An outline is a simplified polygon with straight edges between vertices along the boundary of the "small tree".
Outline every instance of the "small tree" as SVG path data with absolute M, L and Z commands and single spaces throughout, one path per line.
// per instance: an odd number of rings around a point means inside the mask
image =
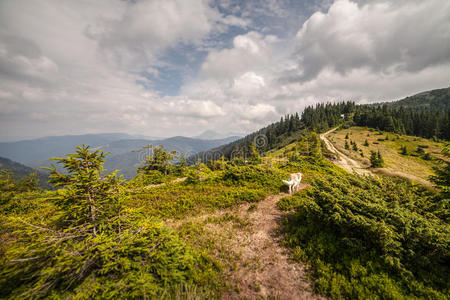
M 380 167 L 382 167 L 384 165 L 384 161 L 379 150 L 378 150 L 377 154 L 377 158 L 379 166 Z
M 349 150 L 350 149 L 349 145 L 347 141 L 345 141 L 345 149 Z
M 441 190 L 441 198 L 446 199 L 450 199 L 450 161 L 448 160 L 446 161 L 442 161 L 442 164 L 439 166 L 434 168 L 436 175 L 430 177 L 431 181 Z M 450 158 L 450 144 L 448 141 L 444 146 L 442 150 L 442 154 L 448 158 Z
M 345 137 L 345 139 L 349 139 L 349 134 L 347 133 Z
M 250 157 L 249 161 L 253 164 L 258 164 L 262 162 L 262 159 L 254 144 L 251 144 L 250 147 Z
M 356 143 L 353 144 L 353 149 L 354 151 L 358 151 L 358 148 Z
M 90 153 L 88 146 L 77 147 L 76 153 L 67 155 L 67 158 L 51 158 L 63 165 L 69 174 L 63 174 L 56 170 L 55 166 L 46 169 L 50 170 L 50 182 L 56 186 L 65 187 L 64 192 L 57 202 L 62 208 L 64 213 L 63 218 L 66 223 L 72 226 L 79 225 L 87 225 L 96 234 L 103 221 L 107 220 L 113 208 L 120 181 L 116 176 L 117 171 L 101 176 L 106 153 L 99 150 Z
M 424 154 L 425 152 L 423 148 L 419 146 L 418 146 L 416 150 L 416 152 L 420 154 Z
M 406 146 L 401 146 L 401 154 L 404 155 L 408 155 L 407 149 Z
M 138 172 L 142 172 L 145 173 L 151 171 L 159 171 L 165 175 L 169 174 L 172 170 L 172 165 L 171 161 L 176 158 L 176 151 L 168 151 L 162 146 L 157 146 L 149 145 L 144 147 L 139 151 L 144 151 L 149 150 L 150 154 L 146 156 L 146 160 L 143 167 L 138 168 Z
M 364 146 L 368 147 L 369 145 L 367 138 L 364 143 Z
M 372 169 L 373 168 L 379 168 L 383 166 L 383 160 L 380 152 L 371 151 L 370 160 Z

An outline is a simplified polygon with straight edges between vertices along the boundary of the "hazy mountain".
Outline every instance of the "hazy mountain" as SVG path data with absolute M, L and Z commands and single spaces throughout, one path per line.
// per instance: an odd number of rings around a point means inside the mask
M 225 134 L 216 132 L 212 130 L 207 130 L 205 131 L 199 135 L 193 137 L 193 138 L 202 139 L 212 140 L 213 139 L 223 139 L 231 136 L 235 136 L 240 137 L 244 135 L 237 133 L 233 133 Z
M 36 173 L 38 182 L 40 186 L 48 188 L 50 186 L 48 183 L 48 176 L 45 172 L 31 168 L 22 164 L 13 161 L 4 157 L 0 157 L 0 170 L 9 170 L 13 175 L 16 180 L 19 180 L 30 175 L 32 173 Z
M 108 133 L 104 134 L 69 135 L 65 136 L 53 136 L 40 138 L 36 139 L 13 142 L 4 142 L 0 143 L 0 156 L 6 157 L 10 159 L 35 168 L 40 167 L 42 162 L 54 156 L 60 156 L 74 151 L 75 147 L 84 144 L 90 145 L 96 147 L 118 140 L 133 138 L 129 135 L 120 133 Z
M 155 141 L 132 139 L 134 140 L 122 140 L 113 142 L 98 148 L 110 153 L 105 163 L 105 168 L 109 171 L 117 169 L 127 178 L 133 177 L 136 173 L 137 167 L 145 160 L 145 156 L 149 154 L 148 151 L 137 152 L 136 151 L 149 144 L 157 146 L 161 145 L 171 151 L 176 151 L 180 156 L 188 157 L 199 152 L 226 144 L 239 139 L 239 137 L 230 137 L 223 139 L 206 140 L 179 136 Z
M 15 142 L 6 142 L 0 143 L 0 156 L 6 157 L 12 160 L 31 167 L 36 168 L 43 166 L 49 166 L 51 162 L 50 157 L 61 157 L 67 154 L 75 152 L 75 147 L 83 144 L 90 145 L 94 151 L 98 149 L 111 153 L 107 156 L 105 164 L 106 169 L 110 171 L 118 169 L 128 178 L 134 176 L 137 166 L 145 157 L 146 153 L 131 151 L 138 150 L 147 145 L 162 145 L 169 150 L 173 150 L 187 157 L 198 152 L 226 144 L 239 138 L 240 137 L 229 137 L 222 139 L 203 139 L 182 137 L 180 136 L 157 140 L 143 139 L 137 139 L 133 136 L 127 134 L 115 133 L 110 133 L 106 134 L 99 134 L 56 136 Z

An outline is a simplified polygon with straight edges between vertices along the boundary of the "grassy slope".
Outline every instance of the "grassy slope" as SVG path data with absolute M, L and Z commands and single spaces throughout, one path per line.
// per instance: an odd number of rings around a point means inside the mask
M 424 148 L 425 153 L 430 153 L 433 158 L 443 158 L 440 153 L 442 144 L 438 142 L 434 142 L 423 138 L 376 131 L 361 127 L 350 127 L 352 128 L 339 130 L 330 134 L 329 138 L 339 150 L 347 154 L 352 158 L 361 161 L 367 168 L 370 164 L 368 159 L 370 156 L 370 151 L 380 151 L 385 162 L 385 167 L 400 171 L 405 173 L 414 175 L 427 180 L 429 176 L 434 174 L 432 168 L 437 164 L 436 159 L 429 161 L 423 159 L 416 151 L 419 145 L 424 145 L 429 148 Z M 353 151 L 350 144 L 350 150 L 345 150 L 345 136 L 349 135 L 348 144 L 352 141 L 356 142 L 358 148 L 363 150 L 364 157 L 360 156 L 359 152 Z M 409 155 L 402 155 L 400 149 L 402 146 L 406 146 Z M 363 146 L 367 139 L 369 146 Z M 388 140 L 384 139 L 388 136 Z
M 449 289 L 448 279 L 449 269 L 447 268 L 450 226 L 445 220 L 446 209 L 444 203 L 437 199 L 435 194 L 401 179 L 382 176 L 371 177 L 357 176 L 344 171 L 319 156 L 309 156 L 299 155 L 306 146 L 298 143 L 272 153 L 273 157 L 281 155 L 290 157 L 285 167 L 302 171 L 311 186 L 292 196 L 283 198 L 278 205 L 282 209 L 293 213 L 282 221 L 286 244 L 292 249 L 295 258 L 309 265 L 315 291 L 335 299 L 364 299 L 373 298 L 406 299 L 411 297 L 445 299 Z

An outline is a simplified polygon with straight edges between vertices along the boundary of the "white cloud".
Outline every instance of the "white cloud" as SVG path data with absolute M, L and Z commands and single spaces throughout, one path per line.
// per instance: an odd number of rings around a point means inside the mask
M 209 53 L 204 62 L 201 69 L 202 75 L 207 78 L 233 79 L 236 74 L 242 74 L 253 69 L 259 69 L 267 63 L 270 53 L 270 47 L 264 40 L 262 35 L 256 32 L 250 32 L 246 34 L 234 37 L 233 42 L 233 47 L 220 50 L 214 50 Z
M 161 0 L 128 2 L 123 6 L 120 16 L 114 16 L 110 18 L 104 18 L 88 27 L 87 32 L 89 37 L 98 42 L 102 53 L 108 61 L 123 67 L 139 69 L 156 62 L 157 56 L 161 54 L 167 47 L 174 46 L 179 43 L 198 43 L 211 32 L 216 23 L 220 18 L 220 14 L 200 0 L 175 0 L 171 1 Z
M 263 77 L 258 75 L 253 72 L 248 72 L 235 79 L 233 85 L 232 89 L 236 94 L 245 95 L 253 95 L 261 92 L 266 85 Z
M 325 68 L 331 68 L 337 72 L 344 75 L 351 70 L 365 67 L 370 68 L 373 72 L 388 73 L 416 72 L 431 66 L 449 63 L 450 55 L 450 2 L 437 0 L 423 1 L 377 1 L 359 6 L 355 3 L 348 0 L 336 0 L 327 13 L 317 12 L 308 19 L 297 34 L 297 50 L 296 55 L 299 66 L 298 73 L 291 74 L 291 81 L 306 81 L 314 78 Z

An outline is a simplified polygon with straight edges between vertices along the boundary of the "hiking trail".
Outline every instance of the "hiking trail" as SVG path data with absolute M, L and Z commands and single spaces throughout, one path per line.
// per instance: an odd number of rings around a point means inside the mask
M 337 155 L 337 159 L 334 163 L 345 170 L 351 173 L 355 172 L 359 175 L 366 175 L 373 176 L 373 173 L 369 170 L 361 166 L 361 164 L 355 160 L 349 157 L 342 152 L 337 149 L 330 141 L 327 137 L 327 135 L 336 130 L 339 127 L 336 127 L 320 135 L 320 139 L 324 141 L 328 150 Z

